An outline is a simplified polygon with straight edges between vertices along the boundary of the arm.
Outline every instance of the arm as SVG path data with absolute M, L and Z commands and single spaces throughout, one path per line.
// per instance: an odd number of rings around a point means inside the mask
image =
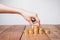
M 2 13 L 7 14 L 5 13 L 12 14 L 19 14 L 23 16 L 25 20 L 27 20 L 30 24 L 32 27 L 34 24 L 31 20 L 31 18 L 35 18 L 36 19 L 35 23 L 38 23 L 40 26 L 40 22 L 37 16 L 36 17 L 36 13 L 24 10 L 25 9 L 16 9 L 9 7 L 8 7 L 4 5 L 0 4 L 0 14 L 4 14 Z
M 6 13 L 11 14 L 18 14 L 22 15 L 22 12 L 21 14 L 19 9 L 15 9 L 10 7 L 8 7 L 4 5 L 0 4 L 0 14 Z

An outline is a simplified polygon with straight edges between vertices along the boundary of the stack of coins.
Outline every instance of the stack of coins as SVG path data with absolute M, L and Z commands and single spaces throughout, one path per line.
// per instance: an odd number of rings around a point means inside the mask
M 30 34 L 29 33 L 29 30 L 25 30 L 24 33 L 26 35 Z
M 42 28 L 39 29 L 39 34 L 41 34 L 45 33 L 45 30 Z
M 34 28 L 32 29 L 26 30 L 24 31 L 25 35 L 29 35 L 32 34 L 30 35 L 34 34 L 36 35 L 39 34 L 45 34 L 43 33 L 48 34 L 50 34 L 50 31 L 48 30 L 44 30 L 43 28 L 39 28 L 39 26 L 34 26 Z
M 33 29 L 30 29 L 29 32 L 29 34 L 33 34 L 34 33 Z
M 36 26 L 34 28 L 34 34 L 39 34 L 39 28 L 40 27 Z

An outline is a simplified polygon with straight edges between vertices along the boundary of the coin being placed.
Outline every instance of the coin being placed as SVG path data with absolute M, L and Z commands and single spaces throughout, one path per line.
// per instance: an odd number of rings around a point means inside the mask
M 35 29 L 39 29 L 39 26 L 35 25 L 34 28 Z
M 33 23 L 37 20 L 35 18 L 31 18 L 31 20 Z

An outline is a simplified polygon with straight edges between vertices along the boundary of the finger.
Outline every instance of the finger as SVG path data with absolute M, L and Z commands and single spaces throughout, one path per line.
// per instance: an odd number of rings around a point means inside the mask
M 32 16 L 31 19 L 31 20 L 34 19 L 36 20 L 31 21 L 35 24 L 36 23 L 40 24 L 39 19 L 36 17 Z
M 39 27 L 40 25 L 40 21 L 36 16 L 36 21 L 38 24 Z
M 34 22 L 31 21 L 33 24 L 38 23 L 37 25 L 40 26 L 40 21 L 37 17 L 31 16 L 31 18 L 35 18 L 36 21 Z
M 29 21 L 30 25 L 33 29 L 33 25 L 34 25 L 32 21 L 30 19 Z
M 39 27 L 40 25 L 40 19 L 39 21 Z
M 37 14 L 36 13 L 36 18 L 39 25 L 40 27 L 40 21 Z

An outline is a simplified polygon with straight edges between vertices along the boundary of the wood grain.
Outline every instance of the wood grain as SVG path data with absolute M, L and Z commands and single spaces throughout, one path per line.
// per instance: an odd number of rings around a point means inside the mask
M 41 25 L 41 27 L 47 30 L 50 30 L 51 34 L 50 32 L 50 36 L 49 34 L 45 35 L 46 34 L 41 35 L 37 34 L 39 35 L 34 35 L 24 36 L 24 33 L 23 32 L 25 28 L 25 25 L 0 25 L 0 40 L 60 40 L 60 25 Z M 30 29 L 31 27 L 30 26 L 26 26 L 26 29 Z M 48 35 L 48 36 L 47 37 L 47 35 Z
M 10 26 L 7 25 L 7 27 L 3 25 L 0 25 L 0 36 L 1 34 L 1 33 L 5 31 L 6 29 L 10 27 Z
M 51 31 L 50 35 L 48 35 L 51 40 L 60 40 L 60 26 L 58 25 L 42 25 L 43 28 Z
M 25 26 L 21 26 L 20 24 L 20 26 L 16 25 L 14 25 L 4 31 L 0 36 L 0 40 L 19 40 L 21 36 L 23 31 L 24 31 Z M 7 26 L 6 25 L 6 27 L 7 27 Z

